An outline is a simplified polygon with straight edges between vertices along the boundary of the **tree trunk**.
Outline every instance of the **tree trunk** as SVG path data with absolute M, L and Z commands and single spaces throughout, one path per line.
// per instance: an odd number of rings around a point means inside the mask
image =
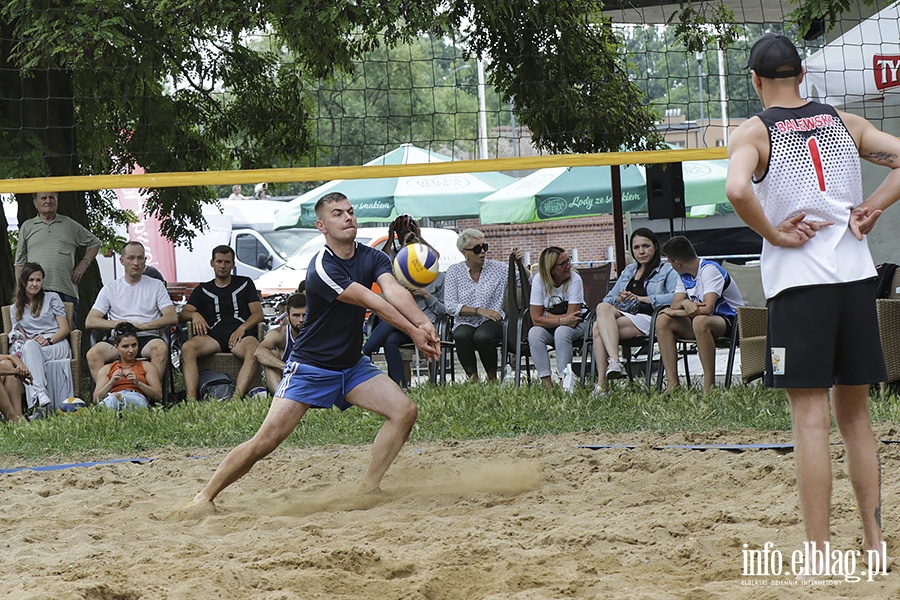
M 29 150 L 29 142 L 39 141 L 42 147 L 44 172 L 52 176 L 71 176 L 80 174 L 75 121 L 74 81 L 72 72 L 61 69 L 33 70 L 25 77 L 9 57 L 15 28 L 10 24 L 0 24 L 0 127 L 18 137 L 11 140 L 6 147 L 13 149 L 19 144 L 23 157 Z M 59 213 L 70 217 L 89 228 L 84 191 L 66 191 L 59 194 Z M 11 251 L 8 240 L 5 236 L 0 242 L 0 298 L 5 303 L 11 298 L 15 285 Z M 86 273 L 79 286 L 81 309 L 79 313 L 80 326 L 101 285 L 99 270 L 95 263 Z M 17 194 L 19 224 L 36 214 L 31 194 Z M 21 177 L 38 176 L 37 172 L 23 172 Z

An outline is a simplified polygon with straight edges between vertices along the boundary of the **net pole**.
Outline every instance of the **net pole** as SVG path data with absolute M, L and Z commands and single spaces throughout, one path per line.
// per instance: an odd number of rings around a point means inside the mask
M 613 199 L 613 210 L 615 254 L 616 266 L 616 273 L 621 274 L 625 266 L 625 239 L 623 227 L 624 221 L 624 217 L 620 167 L 617 165 L 610 166 L 611 172 L 611 183 Z

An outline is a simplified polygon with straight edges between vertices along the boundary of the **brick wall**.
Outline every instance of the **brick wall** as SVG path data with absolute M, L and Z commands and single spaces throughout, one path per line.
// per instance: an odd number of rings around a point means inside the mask
M 522 224 L 500 224 L 482 225 L 478 219 L 457 220 L 457 230 L 461 231 L 467 228 L 473 228 L 483 231 L 491 247 L 489 258 L 506 260 L 513 248 L 517 247 L 529 253 L 531 262 L 536 264 L 543 249 L 551 245 L 563 247 L 572 254 L 577 248 L 578 262 L 599 262 L 608 260 L 608 247 L 614 247 L 613 219 L 611 215 Z

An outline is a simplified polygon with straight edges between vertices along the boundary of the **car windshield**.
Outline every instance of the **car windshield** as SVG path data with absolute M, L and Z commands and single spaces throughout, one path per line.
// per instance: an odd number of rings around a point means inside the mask
M 307 243 L 321 234 L 316 229 L 292 228 L 291 229 L 263 232 L 261 234 L 283 260 L 295 253 Z
M 286 262 L 285 266 L 292 269 L 307 269 L 313 257 L 325 244 L 325 239 L 323 235 L 319 234 L 307 242 L 296 251 Z M 357 235 L 356 241 L 363 244 L 367 244 L 372 238 L 365 235 Z

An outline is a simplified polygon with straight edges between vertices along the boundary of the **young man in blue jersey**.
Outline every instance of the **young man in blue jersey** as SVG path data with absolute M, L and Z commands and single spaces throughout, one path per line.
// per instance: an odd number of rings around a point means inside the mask
M 830 540 L 830 504 L 832 477 L 829 444 L 831 407 L 845 444 L 848 469 L 863 525 L 862 544 L 873 570 L 888 566 L 881 525 L 880 461 L 867 406 L 869 386 L 886 378 L 878 331 L 874 287 L 875 268 L 865 238 L 883 211 L 900 197 L 900 139 L 880 131 L 862 117 L 838 111 L 827 105 L 803 100 L 798 89 L 805 73 L 796 48 L 785 36 L 768 33 L 754 43 L 746 67 L 765 110 L 742 124 L 729 140 L 730 165 L 725 190 L 738 216 L 764 238 L 760 267 L 768 309 L 766 385 L 788 390 L 795 443 L 795 465 L 807 540 L 822 550 Z M 893 169 L 882 184 L 864 200 L 859 158 Z M 809 565 L 811 576 L 820 573 L 822 565 Z
M 326 245 L 310 263 L 306 281 L 307 319 L 299 333 L 267 416 L 254 437 L 232 450 L 220 465 L 208 483 L 194 499 L 194 505 L 210 505 L 222 490 L 248 472 L 255 463 L 276 449 L 293 430 L 310 407 L 346 409 L 354 405 L 384 416 L 386 421 L 375 438 L 371 460 L 361 486 L 362 493 L 376 492 L 385 473 L 407 439 L 417 417 L 417 408 L 394 382 L 361 353 L 363 326 L 366 310 L 370 310 L 409 336 L 426 358 L 435 359 L 441 354 L 439 337 L 429 318 L 418 308 L 410 293 L 400 286 L 393 275 L 391 263 L 385 253 L 356 242 L 357 220 L 352 206 L 342 193 L 329 193 L 316 203 L 317 227 L 326 237 Z M 370 287 L 377 281 L 384 295 L 374 294 Z
M 675 236 L 668 240 L 661 250 L 679 276 L 671 306 L 659 311 L 656 322 L 656 332 L 667 381 L 667 390 L 671 391 L 679 386 L 676 337 L 696 340 L 704 376 L 704 393 L 708 393 L 715 384 L 715 364 L 716 352 L 715 339 L 731 333 L 736 316 L 736 308 L 745 304 L 736 284 L 718 263 L 699 258 L 691 242 L 683 236 Z

